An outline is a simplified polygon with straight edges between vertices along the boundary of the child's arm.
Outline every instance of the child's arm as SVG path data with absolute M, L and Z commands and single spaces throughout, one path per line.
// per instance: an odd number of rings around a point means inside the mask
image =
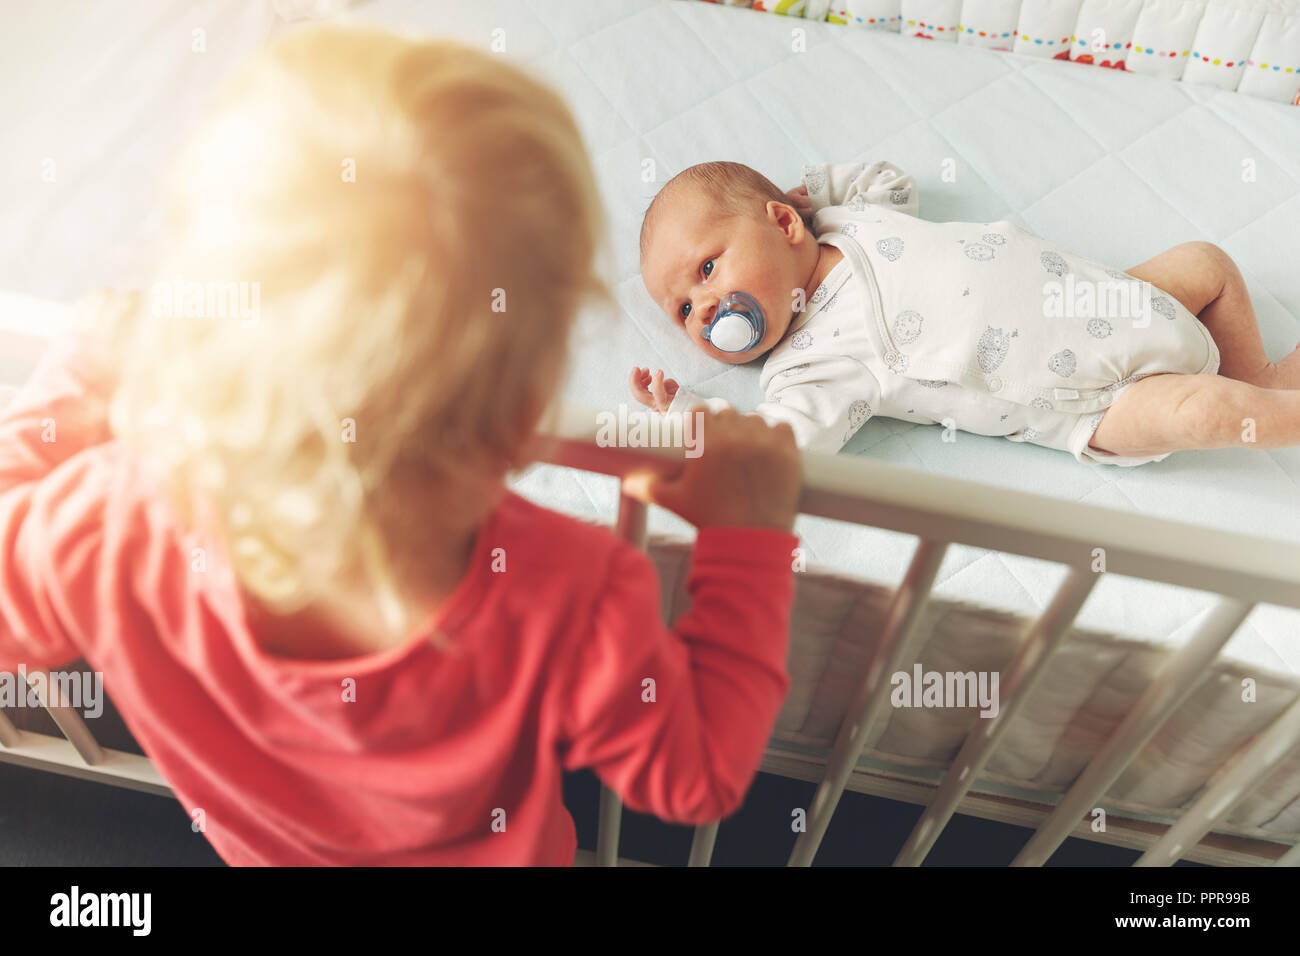
M 914 178 L 889 162 L 880 161 L 873 163 L 821 164 L 804 165 L 803 180 L 811 206 L 811 216 L 829 205 L 880 205 L 915 216 L 919 213 L 918 187 Z
M 84 348 L 80 339 L 72 335 L 64 335 L 52 341 L 34 372 L 7 404 L 0 408 L 0 493 L 27 482 L 37 481 L 85 448 L 110 440 L 112 436 L 107 423 L 107 403 L 111 388 L 111 378 Z
M 65 637 L 63 600 L 77 586 L 93 587 L 87 560 L 97 531 L 83 522 L 87 504 L 95 496 L 75 464 L 68 464 L 82 449 L 111 439 L 105 415 L 109 378 L 82 349 L 77 339 L 68 336 L 53 343 L 28 381 L 0 412 L 0 671 L 11 671 L 20 663 L 31 669 L 57 666 L 80 657 L 80 653 Z M 59 592 L 54 594 L 48 582 L 60 580 Z
M 83 655 L 68 635 L 86 615 L 86 603 L 97 595 L 97 568 L 103 533 L 103 488 L 104 469 L 82 457 L 57 470 L 46 481 L 30 482 L 0 491 L 0 672 L 12 672 L 21 664 L 29 670 L 58 667 Z
M 670 631 L 662 622 L 660 590 L 654 565 L 644 553 L 622 544 L 609 565 L 591 630 L 574 650 L 565 685 L 567 747 L 562 759 L 567 770 L 589 767 L 632 809 L 678 823 L 702 824 L 723 818 L 738 809 L 757 770 L 790 682 L 786 670 L 789 617 L 794 591 L 792 555 L 800 540 L 793 533 L 763 528 L 703 527 L 696 540 L 688 586 L 692 604 Z

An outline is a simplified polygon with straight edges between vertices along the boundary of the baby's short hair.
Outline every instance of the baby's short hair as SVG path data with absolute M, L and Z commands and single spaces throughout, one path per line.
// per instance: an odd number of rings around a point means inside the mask
M 725 215 L 738 215 L 754 211 L 757 204 L 764 204 L 770 200 L 787 201 L 785 193 L 762 174 L 744 164 L 726 161 L 714 161 L 694 165 L 682 171 L 667 182 L 651 202 L 645 213 L 640 234 L 640 252 L 644 255 L 659 212 L 665 199 L 683 185 L 694 185 L 702 187 L 714 198 Z

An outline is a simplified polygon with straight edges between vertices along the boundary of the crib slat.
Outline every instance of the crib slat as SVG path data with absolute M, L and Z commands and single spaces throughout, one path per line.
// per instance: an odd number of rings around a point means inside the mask
M 840 727 L 822 780 L 818 787 L 808 813 L 807 830 L 797 838 L 789 862 L 789 866 L 810 866 L 824 836 L 847 781 L 875 724 L 890 702 L 887 687 L 891 675 L 898 670 L 917 634 L 917 625 L 928 600 L 935 576 L 948 547 L 946 542 L 921 538 L 904 578 L 895 592 L 886 621 L 857 691 Z
M 0 745 L 8 748 L 12 748 L 18 746 L 20 739 L 20 733 L 13 723 L 2 713 L 0 713 Z
M 88 765 L 99 764 L 104 758 L 103 751 L 81 716 L 73 708 L 63 707 L 47 707 L 46 709 L 64 735 Z
M 1132 709 L 1014 860 L 1012 866 L 1042 866 L 1086 813 L 1096 806 L 1108 789 L 1159 728 L 1208 673 L 1209 666 L 1249 613 L 1254 605 L 1221 596 L 1190 641 L 1171 656 Z
M 695 827 L 688 867 L 709 867 L 719 828 L 719 821 L 702 826 Z
M 44 673 L 44 694 L 37 688 L 42 704 L 60 730 L 88 765 L 94 765 L 103 761 L 105 754 L 82 717 L 77 711 L 63 702 L 59 697 L 56 684 L 51 678 L 50 671 L 29 672 L 29 683 L 31 674 Z
M 617 858 L 621 827 L 621 816 L 622 804 L 618 796 L 603 784 L 600 789 L 596 859 L 596 866 L 609 867 L 617 866 Z
M 602 784 L 600 790 L 596 861 L 596 866 L 617 866 L 618 849 L 621 827 L 622 803 L 618 796 Z M 644 551 L 647 541 L 647 507 L 640 501 L 620 491 L 615 536 Z
M 1070 568 L 1049 605 L 1034 624 L 1009 667 L 1006 681 L 1000 682 L 998 714 L 990 718 L 977 718 L 960 751 L 894 862 L 894 866 L 920 866 L 960 803 L 979 776 L 1009 727 L 1043 674 L 1052 655 L 1059 646 L 1099 578 L 1096 573 Z
M 645 550 L 647 542 L 647 506 L 628 495 L 620 493 L 615 533 L 617 537 L 641 550 Z
M 0 749 L 0 763 L 41 770 L 116 787 L 163 796 L 173 796 L 172 791 L 147 758 L 138 754 L 105 748 L 103 760 L 93 766 L 87 765 L 82 757 L 68 741 L 61 736 L 25 731 L 19 744 L 12 748 Z
M 1134 865 L 1139 866 L 1171 866 L 1185 851 L 1199 842 L 1248 792 L 1265 778 L 1300 742 L 1300 697 L 1226 767 L 1204 793 L 1181 817 Z

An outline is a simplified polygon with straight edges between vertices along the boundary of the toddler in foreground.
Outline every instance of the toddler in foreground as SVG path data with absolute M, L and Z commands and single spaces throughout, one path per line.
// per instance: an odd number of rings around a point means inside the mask
M 805 166 L 802 185 L 786 194 L 757 172 L 738 163 L 714 162 L 691 167 L 666 184 L 647 210 L 640 239 L 643 282 L 655 302 L 709 356 L 734 365 L 763 357 L 761 418 L 791 424 L 802 448 L 835 453 L 874 414 L 1065 449 L 1082 462 L 1132 466 L 1163 459 L 1175 450 L 1248 446 L 1265 449 L 1300 445 L 1300 348 L 1278 364 L 1267 360 L 1244 281 L 1227 254 L 1205 242 L 1186 242 L 1122 273 L 1043 239 L 1007 221 L 933 223 L 918 218 L 917 183 L 890 163 Z M 703 400 L 659 371 L 634 368 L 629 381 L 638 401 L 670 415 L 684 412 Z
M 602 287 L 591 270 L 601 226 L 589 164 L 572 117 L 556 95 L 488 52 L 364 31 L 321 29 L 293 33 L 240 72 L 195 140 L 175 186 L 160 276 L 199 284 L 259 283 L 260 314 L 251 322 L 220 314 L 175 316 L 144 299 L 110 295 L 94 309 L 93 341 L 61 344 L 0 415 L 0 671 L 60 667 L 84 656 L 187 813 L 174 819 L 177 840 L 193 839 L 192 824 L 229 864 L 572 864 L 577 840 L 561 794 L 562 771 L 589 767 L 632 808 L 682 823 L 706 823 L 734 812 L 754 775 L 784 696 L 799 457 L 791 431 L 731 412 L 705 418 L 708 448 L 673 477 L 656 477 L 657 499 L 700 528 L 689 580 L 693 607 L 669 629 L 660 618 L 661 590 L 650 558 L 603 529 L 545 509 L 505 490 L 503 477 L 541 453 L 534 432 L 566 368 L 568 334 L 583 296 Z M 741 496 L 732 491 L 752 469 L 770 479 Z

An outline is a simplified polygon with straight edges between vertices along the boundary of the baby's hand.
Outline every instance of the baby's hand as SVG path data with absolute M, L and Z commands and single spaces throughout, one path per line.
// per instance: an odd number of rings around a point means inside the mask
M 663 370 L 657 370 L 652 377 L 648 368 L 633 368 L 629 380 L 634 396 L 639 403 L 650 407 L 661 413 L 666 413 L 679 387 L 673 379 L 663 379 Z
M 812 205 L 805 185 L 800 185 L 790 190 L 785 194 L 789 202 L 805 220 L 810 220 L 812 215 Z

